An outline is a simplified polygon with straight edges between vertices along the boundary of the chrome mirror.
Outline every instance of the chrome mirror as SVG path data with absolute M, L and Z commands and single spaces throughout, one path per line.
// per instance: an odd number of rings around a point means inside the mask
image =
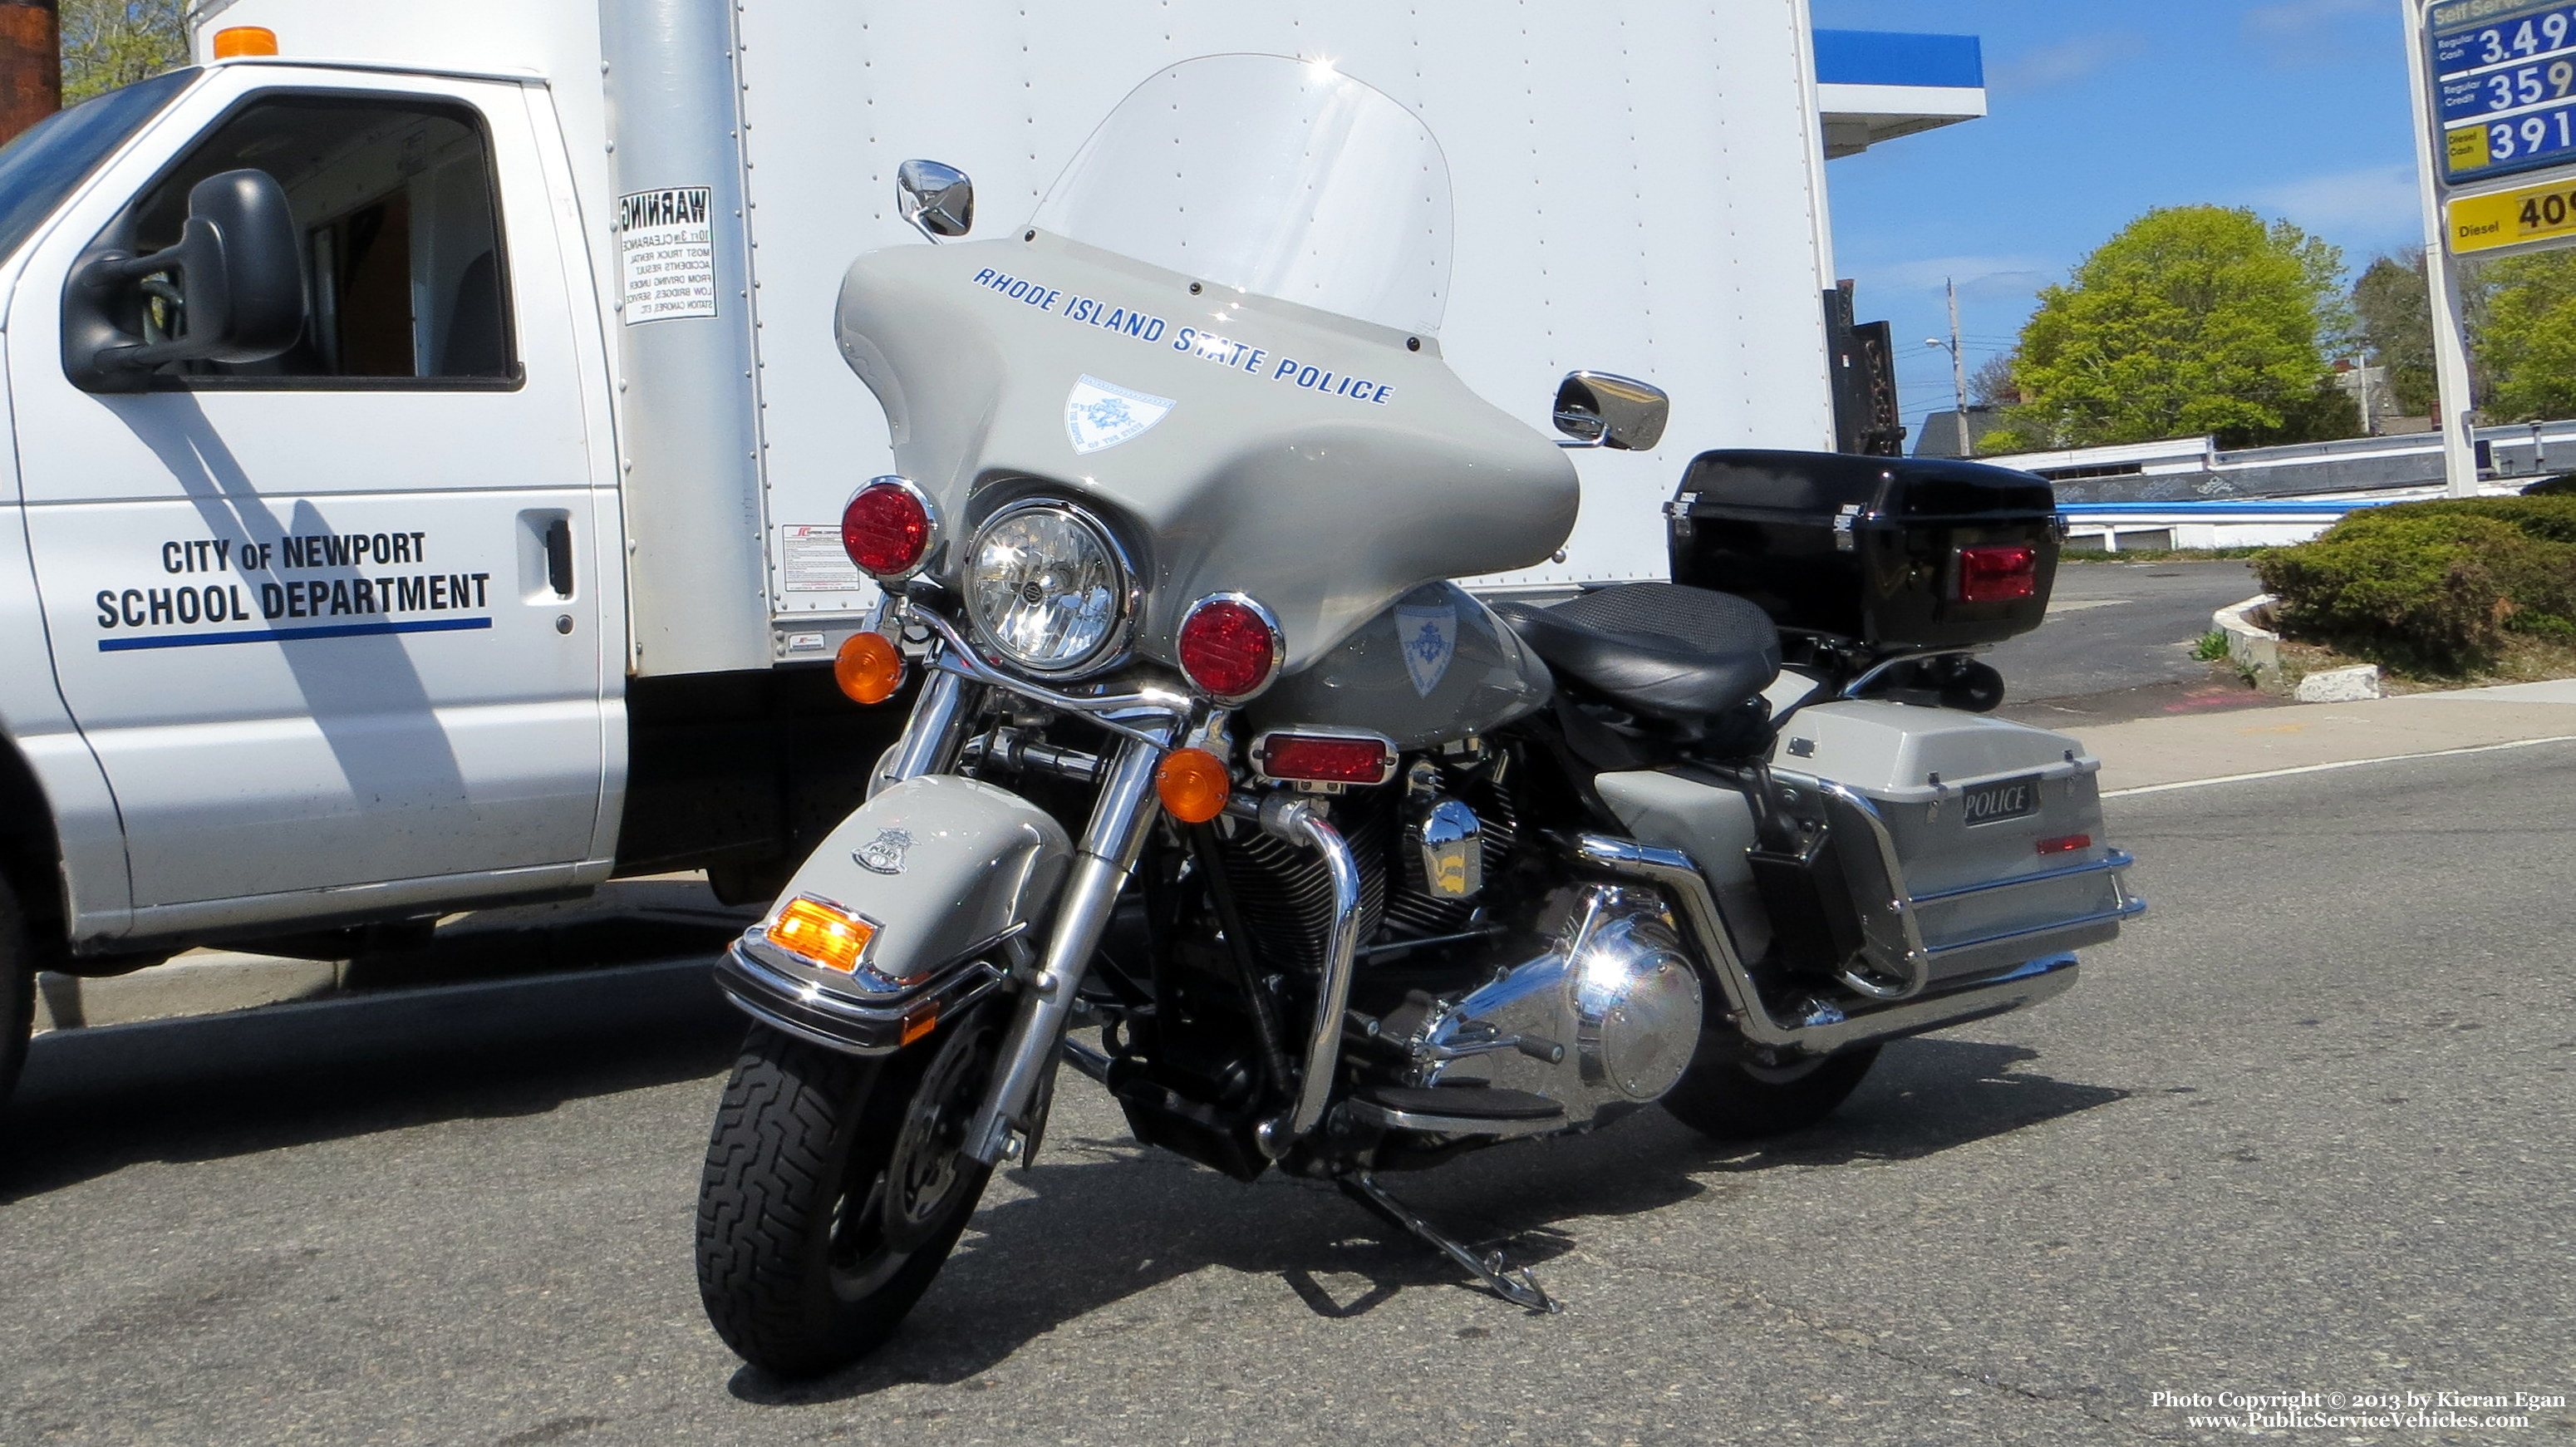
M 1560 385 L 1553 412 L 1553 424 L 1571 440 L 1559 443 L 1560 447 L 1652 450 L 1658 443 L 1668 421 L 1669 399 L 1666 393 L 1651 384 L 1604 372 L 1578 371 L 1568 373 Z
M 973 185 L 966 173 L 940 162 L 914 158 L 900 164 L 897 179 L 899 214 L 933 242 L 968 234 L 973 220 Z

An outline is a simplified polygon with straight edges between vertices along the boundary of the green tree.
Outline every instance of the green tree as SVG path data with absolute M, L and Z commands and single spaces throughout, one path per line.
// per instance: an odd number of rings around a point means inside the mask
M 2333 384 L 2329 359 L 2345 348 L 2353 319 L 2343 300 L 2341 252 L 2287 222 L 2266 223 L 2251 210 L 2191 206 L 2154 210 L 2138 218 L 2080 263 L 2068 285 L 2047 287 L 2022 334 L 2012 377 L 2025 400 L 2009 414 L 2006 443 L 2028 447 L 2087 446 L 2213 433 L 2231 447 L 2348 436 L 2358 428 L 2354 404 Z
M 2411 247 L 2398 255 L 2377 257 L 2354 285 L 2350 302 L 2357 321 L 2357 339 L 2369 350 L 2372 360 L 2387 368 L 2398 412 L 2431 416 L 2440 410 L 2428 286 L 2423 250 Z M 2493 381 L 2484 353 L 2475 340 L 2484 333 L 2494 282 L 2487 263 L 2465 257 L 2455 262 L 2462 324 L 2471 341 L 2471 389 L 2474 399 L 2486 399 Z
M 2481 392 L 2482 411 L 2493 421 L 2517 421 L 2576 416 L 2576 252 L 2558 250 L 2503 259 L 2486 265 L 2482 278 L 2485 316 L 2474 334 L 2474 355 L 2489 379 Z
M 64 105 L 69 106 L 184 63 L 188 57 L 184 20 L 185 0 L 59 0 Z
M 2413 249 L 2398 257 L 2382 256 L 2374 260 L 2355 283 L 2350 300 L 2359 333 L 2374 362 L 2385 369 L 2397 413 L 2430 416 L 2435 412 L 2437 386 L 2428 287 L 2422 250 Z

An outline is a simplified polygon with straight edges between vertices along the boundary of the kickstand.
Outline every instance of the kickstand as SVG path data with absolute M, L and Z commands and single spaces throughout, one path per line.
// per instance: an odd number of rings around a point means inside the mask
M 1418 1239 L 1465 1270 L 1490 1292 L 1533 1313 L 1551 1314 L 1563 1311 L 1563 1305 L 1543 1292 L 1527 1268 L 1509 1269 L 1499 1250 L 1480 1258 L 1464 1244 L 1448 1236 L 1392 1197 L 1367 1172 L 1350 1172 L 1335 1177 L 1337 1185 L 1349 1197 L 1381 1219 Z

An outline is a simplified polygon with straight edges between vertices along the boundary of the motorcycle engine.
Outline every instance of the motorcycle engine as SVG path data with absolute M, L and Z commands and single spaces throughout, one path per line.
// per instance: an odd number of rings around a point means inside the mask
M 1590 884 L 1563 889 L 1551 898 L 1539 921 L 1548 948 L 1481 987 L 1429 1013 L 1407 1042 L 1415 1064 L 1414 1085 L 1482 1084 L 1543 1095 L 1563 1106 L 1570 1126 L 1597 1124 L 1658 1099 L 1680 1079 L 1696 1047 L 1703 1019 L 1703 990 L 1660 894 L 1633 886 Z
M 1507 758 L 1495 753 L 1461 764 L 1415 758 L 1395 785 L 1351 791 L 1325 799 L 1327 817 L 1349 844 L 1361 878 L 1363 946 L 1452 936 L 1473 928 L 1485 903 L 1482 885 L 1510 865 L 1518 844 L 1517 813 L 1505 778 Z M 1245 827 L 1222 840 L 1218 852 L 1225 878 L 1255 948 L 1271 968 L 1310 974 L 1319 971 L 1333 913 L 1328 871 L 1312 852 Z

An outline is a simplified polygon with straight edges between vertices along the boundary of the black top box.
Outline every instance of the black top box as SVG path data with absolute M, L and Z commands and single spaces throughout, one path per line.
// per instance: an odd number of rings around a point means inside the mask
M 1995 643 L 2038 627 L 2045 613 L 2061 543 L 2052 488 L 2036 475 L 1972 462 L 1780 451 L 1724 450 L 1701 453 L 1689 466 L 1668 516 L 1673 581 L 1743 596 L 1762 606 L 1783 629 L 1856 639 L 1877 650 L 1965 647 Z

